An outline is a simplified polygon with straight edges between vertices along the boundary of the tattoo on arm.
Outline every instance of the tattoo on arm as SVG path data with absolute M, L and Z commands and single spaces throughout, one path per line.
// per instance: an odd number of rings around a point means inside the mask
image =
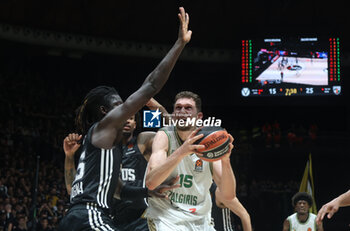
M 73 182 L 76 174 L 76 170 L 73 168 L 69 168 L 71 169 L 65 169 L 65 182 L 68 194 L 70 194 L 72 185 Z

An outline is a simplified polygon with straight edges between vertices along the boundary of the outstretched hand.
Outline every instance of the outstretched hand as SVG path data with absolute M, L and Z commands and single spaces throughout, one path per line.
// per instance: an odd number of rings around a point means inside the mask
M 63 144 L 63 148 L 65 153 L 67 157 L 73 157 L 75 153 L 79 148 L 81 144 L 79 142 L 81 139 L 82 137 L 83 136 L 75 133 L 71 133 L 64 139 Z
M 178 14 L 179 21 L 180 21 L 178 38 L 186 44 L 191 40 L 192 31 L 190 30 L 188 30 L 189 21 L 189 17 L 188 13 L 186 13 L 184 8 L 182 7 L 180 7 L 179 10 L 180 11 Z
M 337 212 L 339 208 L 339 204 L 337 200 L 334 200 L 330 202 L 322 206 L 322 207 L 319 211 L 317 215 L 316 221 L 318 224 L 321 223 L 324 218 L 324 217 L 327 213 L 327 218 L 329 219 Z
M 174 178 L 168 183 L 163 183 L 157 187 L 153 190 L 148 190 L 149 196 L 152 196 L 160 198 L 164 198 L 168 199 L 168 196 L 164 193 L 166 192 L 173 189 L 180 187 L 180 184 L 176 184 L 177 181 L 178 183 L 179 177 L 180 176 L 178 176 Z

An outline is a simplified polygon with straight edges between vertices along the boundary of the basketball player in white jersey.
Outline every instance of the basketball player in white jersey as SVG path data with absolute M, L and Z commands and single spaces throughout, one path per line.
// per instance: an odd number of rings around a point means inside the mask
M 149 229 L 152 231 L 171 231 L 175 230 L 180 231 L 186 230 L 193 231 L 204 231 L 215 230 L 211 220 L 211 211 L 212 203 L 209 189 L 213 178 L 226 200 L 232 200 L 236 195 L 236 183 L 235 178 L 230 161 L 230 154 L 233 147 L 233 138 L 230 136 L 231 141 L 229 151 L 221 160 L 211 163 L 201 160 L 196 154 L 196 149 L 203 148 L 203 145 L 196 145 L 193 143 L 204 135 L 196 135 L 196 127 L 190 126 L 181 126 L 178 124 L 175 126 L 166 126 L 160 129 L 155 136 L 152 148 L 152 154 L 149 161 L 148 170 L 146 177 L 146 186 L 151 190 L 176 175 L 180 176 L 179 188 L 172 190 L 168 193 L 168 200 L 153 198 L 149 198 L 149 205 L 146 215 L 148 219 Z M 198 95 L 191 92 L 185 91 L 177 94 L 175 98 L 173 118 L 176 120 L 191 118 L 201 119 L 204 115 L 201 111 L 201 100 Z
M 316 221 L 316 215 L 310 212 L 309 211 L 309 210 L 312 205 L 312 196 L 305 192 L 299 192 L 294 195 L 292 199 L 292 203 L 295 209 L 295 213 L 291 215 L 284 221 L 283 226 L 283 231 L 324 231 L 322 223 L 317 224 Z

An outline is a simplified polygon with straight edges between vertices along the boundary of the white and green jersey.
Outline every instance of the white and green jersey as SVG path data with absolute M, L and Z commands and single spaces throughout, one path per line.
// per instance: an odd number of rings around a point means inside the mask
M 153 219 L 165 220 L 174 224 L 183 222 L 204 220 L 202 224 L 208 226 L 211 220 L 211 210 L 212 204 L 209 190 L 212 183 L 212 166 L 209 162 L 203 161 L 195 154 L 191 154 L 183 158 L 183 159 L 174 170 L 171 174 L 168 179 L 169 180 L 178 175 L 180 176 L 180 187 L 169 191 L 169 200 L 152 197 L 149 198 L 149 207 L 147 211 L 146 217 Z M 167 134 L 169 143 L 168 148 L 168 156 L 170 155 L 181 146 L 182 142 L 173 126 L 170 126 L 159 129 Z
M 297 217 L 297 213 L 295 213 L 291 215 L 286 219 L 289 221 L 290 227 L 290 231 L 316 231 L 316 215 L 312 213 L 309 213 L 309 215 L 308 219 L 304 222 L 303 223 L 299 221 Z

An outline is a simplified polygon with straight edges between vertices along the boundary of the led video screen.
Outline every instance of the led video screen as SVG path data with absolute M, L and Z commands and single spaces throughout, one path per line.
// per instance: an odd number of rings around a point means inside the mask
M 292 37 L 282 38 L 267 38 L 247 40 L 242 40 L 241 73 L 241 94 L 243 97 L 274 96 L 289 96 L 326 95 L 341 95 L 341 71 L 340 48 L 340 39 L 335 37 L 334 38 L 322 37 Z

